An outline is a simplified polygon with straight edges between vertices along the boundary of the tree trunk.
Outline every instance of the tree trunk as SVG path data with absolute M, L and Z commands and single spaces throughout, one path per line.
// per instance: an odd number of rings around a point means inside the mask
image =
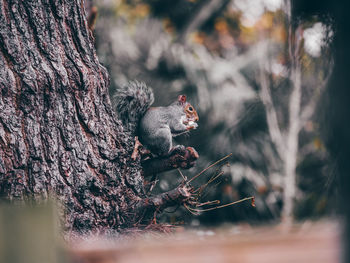
M 113 113 L 108 93 L 109 78 L 105 68 L 99 63 L 93 43 L 93 37 L 87 25 L 82 0 L 25 0 L 0 0 L 0 194 L 4 199 L 24 201 L 28 199 L 41 200 L 52 196 L 64 205 L 63 227 L 67 230 L 83 231 L 110 228 L 118 229 L 130 226 L 140 219 L 132 212 L 140 209 L 139 201 L 145 198 L 140 160 L 132 161 L 131 156 L 134 145 L 134 138 L 124 132 L 121 123 Z
M 293 85 L 292 88 L 292 92 L 290 96 L 289 109 L 289 125 L 288 130 L 286 133 L 286 143 L 285 152 L 283 156 L 284 164 L 284 184 L 283 201 L 284 201 L 282 214 L 282 218 L 285 224 L 289 224 L 293 221 L 293 217 L 294 203 L 296 194 L 297 186 L 296 175 L 298 151 L 300 119 L 301 88 L 301 73 L 300 64 L 296 62 L 292 64 L 292 72 L 291 76 Z

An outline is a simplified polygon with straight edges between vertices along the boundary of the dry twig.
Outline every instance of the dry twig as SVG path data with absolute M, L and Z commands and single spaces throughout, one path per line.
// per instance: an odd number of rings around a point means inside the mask
M 214 210 L 230 206 L 243 202 L 248 200 L 252 200 L 251 206 L 255 207 L 255 197 L 253 196 L 250 197 L 244 198 L 237 201 L 232 202 L 227 204 L 222 205 L 209 208 L 203 209 L 198 209 L 192 208 L 186 205 L 185 206 L 186 209 L 193 214 L 197 215 L 202 212 L 205 212 Z M 214 202 L 216 201 L 211 201 Z
M 224 160 L 228 158 L 233 154 L 231 153 L 227 155 L 221 159 L 212 164 L 203 170 L 188 181 L 187 180 L 187 184 L 188 184 L 193 181 L 193 180 L 197 178 L 201 175 L 206 171 L 212 167 L 218 164 Z

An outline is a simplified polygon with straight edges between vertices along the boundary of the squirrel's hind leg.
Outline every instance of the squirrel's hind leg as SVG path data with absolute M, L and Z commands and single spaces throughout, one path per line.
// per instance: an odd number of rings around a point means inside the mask
M 186 147 L 182 145 L 178 145 L 174 147 L 173 148 L 171 132 L 169 128 L 162 128 L 157 131 L 157 132 L 146 138 L 145 143 L 148 149 L 154 154 L 158 156 L 167 156 L 178 153 L 183 155 L 186 151 Z
M 152 153 L 157 155 L 160 156 L 164 156 L 168 155 L 172 148 L 172 139 L 170 129 L 159 129 L 152 137 L 151 139 L 147 141 L 152 143 L 147 143 L 147 146 Z

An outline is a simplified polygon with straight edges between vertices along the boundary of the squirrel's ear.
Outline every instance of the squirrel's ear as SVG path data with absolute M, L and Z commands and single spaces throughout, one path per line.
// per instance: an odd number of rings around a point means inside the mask
M 186 102 L 186 95 L 179 95 L 178 100 L 181 104 Z

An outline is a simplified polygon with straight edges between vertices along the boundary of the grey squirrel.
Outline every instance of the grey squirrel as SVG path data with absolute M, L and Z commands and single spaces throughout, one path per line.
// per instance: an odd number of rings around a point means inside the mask
M 111 98 L 114 109 L 123 123 L 124 127 L 134 135 L 138 135 L 141 142 L 144 146 L 154 154 L 158 156 L 165 156 L 180 148 L 185 148 L 182 146 L 173 147 L 172 141 L 172 137 L 180 135 L 198 127 L 196 122 L 199 120 L 197 112 L 194 108 L 186 99 L 186 95 L 180 95 L 176 101 L 166 107 L 151 107 L 154 97 L 152 89 L 142 82 L 136 81 L 130 81 L 128 84 L 117 90 Z

